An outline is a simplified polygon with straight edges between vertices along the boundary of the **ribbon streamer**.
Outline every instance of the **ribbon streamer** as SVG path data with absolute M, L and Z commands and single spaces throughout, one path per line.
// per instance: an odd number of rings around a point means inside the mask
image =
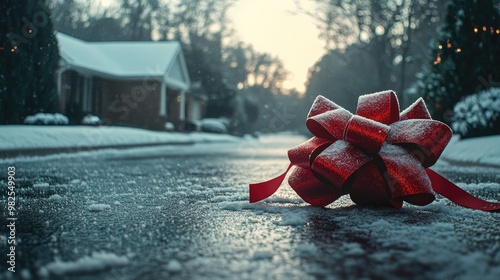
M 295 166 L 289 178 L 289 184 L 300 197 L 312 205 L 323 207 L 333 202 L 347 193 L 356 204 L 390 206 L 398 208 L 402 207 L 404 201 L 416 205 L 427 205 L 435 199 L 434 192 L 439 194 L 464 207 L 486 211 L 500 210 L 500 203 L 488 202 L 470 195 L 440 175 L 428 168 L 436 162 L 452 136 L 452 130 L 444 123 L 432 120 L 423 100 L 419 99 L 408 108 L 400 113 L 398 100 L 393 90 L 359 96 L 356 114 L 351 113 L 323 96 L 318 96 L 312 105 L 306 121 L 306 127 L 315 136 L 287 152 L 291 163 L 284 173 L 268 181 L 250 185 L 250 203 L 265 199 L 276 192 L 292 167 Z

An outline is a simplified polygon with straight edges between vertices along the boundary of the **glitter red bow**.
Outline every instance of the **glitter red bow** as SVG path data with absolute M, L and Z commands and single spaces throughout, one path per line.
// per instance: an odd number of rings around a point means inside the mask
M 465 207 L 484 210 L 500 210 L 500 203 L 491 203 L 471 196 L 443 177 L 428 168 L 436 162 L 451 138 L 453 132 L 446 124 L 431 119 L 423 100 L 419 99 L 407 109 L 400 113 L 396 94 L 392 91 L 384 91 L 359 97 L 357 110 L 355 115 L 322 96 L 318 96 L 314 102 L 307 117 L 306 125 L 314 137 L 287 152 L 291 163 L 287 170 L 279 176 L 266 182 L 250 185 L 250 202 L 257 202 L 270 196 L 278 189 L 291 167 L 296 166 L 289 178 L 289 184 L 302 199 L 315 206 L 326 206 L 345 194 L 349 194 L 354 203 L 365 205 L 386 205 L 401 208 L 404 201 L 417 205 L 426 205 L 434 200 L 434 191 Z

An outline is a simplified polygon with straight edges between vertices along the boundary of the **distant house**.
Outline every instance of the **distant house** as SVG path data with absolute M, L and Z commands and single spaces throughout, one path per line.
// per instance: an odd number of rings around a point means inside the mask
M 61 33 L 57 33 L 61 59 L 57 79 L 61 110 L 63 114 L 67 115 L 72 123 L 79 123 L 82 117 L 88 114 L 98 115 L 106 125 L 123 125 L 140 127 L 152 129 L 165 129 L 165 122 L 170 122 L 178 129 L 182 130 L 186 123 L 193 123 L 202 117 L 204 109 L 204 100 L 195 97 L 188 93 L 191 86 L 189 77 L 180 43 L 175 41 L 151 42 L 86 42 Z

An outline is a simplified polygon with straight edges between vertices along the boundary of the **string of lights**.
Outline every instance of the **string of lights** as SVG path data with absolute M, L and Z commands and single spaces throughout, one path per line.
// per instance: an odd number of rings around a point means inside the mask
M 490 27 L 486 26 L 478 27 L 480 26 L 476 26 L 473 28 L 473 32 L 477 34 L 481 32 L 487 32 L 491 34 L 492 35 L 500 35 L 500 28 Z M 436 56 L 436 58 L 433 62 L 433 65 L 436 65 L 442 62 L 442 55 L 441 50 L 445 49 L 444 48 L 443 44 L 439 44 L 438 46 L 438 50 L 439 50 Z M 450 39 L 448 38 L 447 37 L 445 46 L 449 49 L 453 47 L 453 46 Z M 460 47 L 456 47 L 455 50 L 456 53 L 460 53 L 462 52 L 462 48 Z

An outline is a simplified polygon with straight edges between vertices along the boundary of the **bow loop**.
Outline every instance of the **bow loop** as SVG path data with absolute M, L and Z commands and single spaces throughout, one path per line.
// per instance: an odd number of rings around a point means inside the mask
M 395 92 L 391 90 L 387 90 L 371 94 L 361 95 L 358 99 L 358 104 L 356 114 L 357 115 L 379 122 L 384 124 L 389 125 L 399 120 L 399 104 Z
M 391 198 L 400 199 L 416 205 L 425 205 L 431 203 L 435 198 L 432 190 L 431 183 L 423 168 L 415 157 L 411 155 L 403 148 L 393 145 L 384 145 L 380 152 L 380 156 L 384 162 L 385 170 L 386 171 L 382 172 L 388 187 Z
M 305 201 L 314 206 L 323 207 L 333 202 L 337 199 L 343 194 L 340 189 L 336 188 L 330 184 L 323 183 L 312 173 L 310 169 L 298 167 L 292 172 L 288 180 L 290 185 L 299 196 Z
M 316 172 L 331 183 L 338 188 L 341 188 L 349 177 L 359 168 L 371 160 L 370 157 L 352 145 L 344 141 L 340 140 L 332 144 L 316 157 L 310 168 Z
M 423 99 L 421 98 L 420 98 L 411 105 L 408 108 L 401 112 L 400 116 L 400 120 L 417 119 L 431 119 L 430 113 L 428 111 Z
M 352 117 L 352 118 L 345 132 L 344 139 L 348 142 L 353 144 L 363 149 L 373 153 L 377 153 L 381 148 L 391 128 L 387 125 L 356 115 Z
M 342 108 L 342 107 L 331 101 L 323 96 L 319 95 L 315 98 L 315 99 L 308 114 L 307 118 L 310 118 L 319 114 L 329 111 Z
M 348 111 L 342 108 L 341 108 L 319 113 L 311 117 L 306 120 L 306 125 L 309 131 L 313 134 L 318 137 L 327 138 L 338 140 L 343 139 L 345 131 L 350 119 L 353 115 Z
M 415 156 L 416 156 L 424 167 L 430 167 L 435 163 L 452 137 L 452 130 L 445 124 L 439 121 L 422 119 L 413 119 L 409 120 L 400 121 L 391 125 L 391 130 L 387 138 L 387 143 L 400 145 L 406 148 Z
M 324 138 L 314 137 L 307 141 L 289 150 L 288 151 L 288 156 L 290 161 L 293 165 L 298 166 L 304 168 L 310 168 L 311 163 L 310 160 L 315 158 L 310 155 L 316 154 L 316 155 L 322 151 L 326 148 L 332 143 L 330 140 Z

